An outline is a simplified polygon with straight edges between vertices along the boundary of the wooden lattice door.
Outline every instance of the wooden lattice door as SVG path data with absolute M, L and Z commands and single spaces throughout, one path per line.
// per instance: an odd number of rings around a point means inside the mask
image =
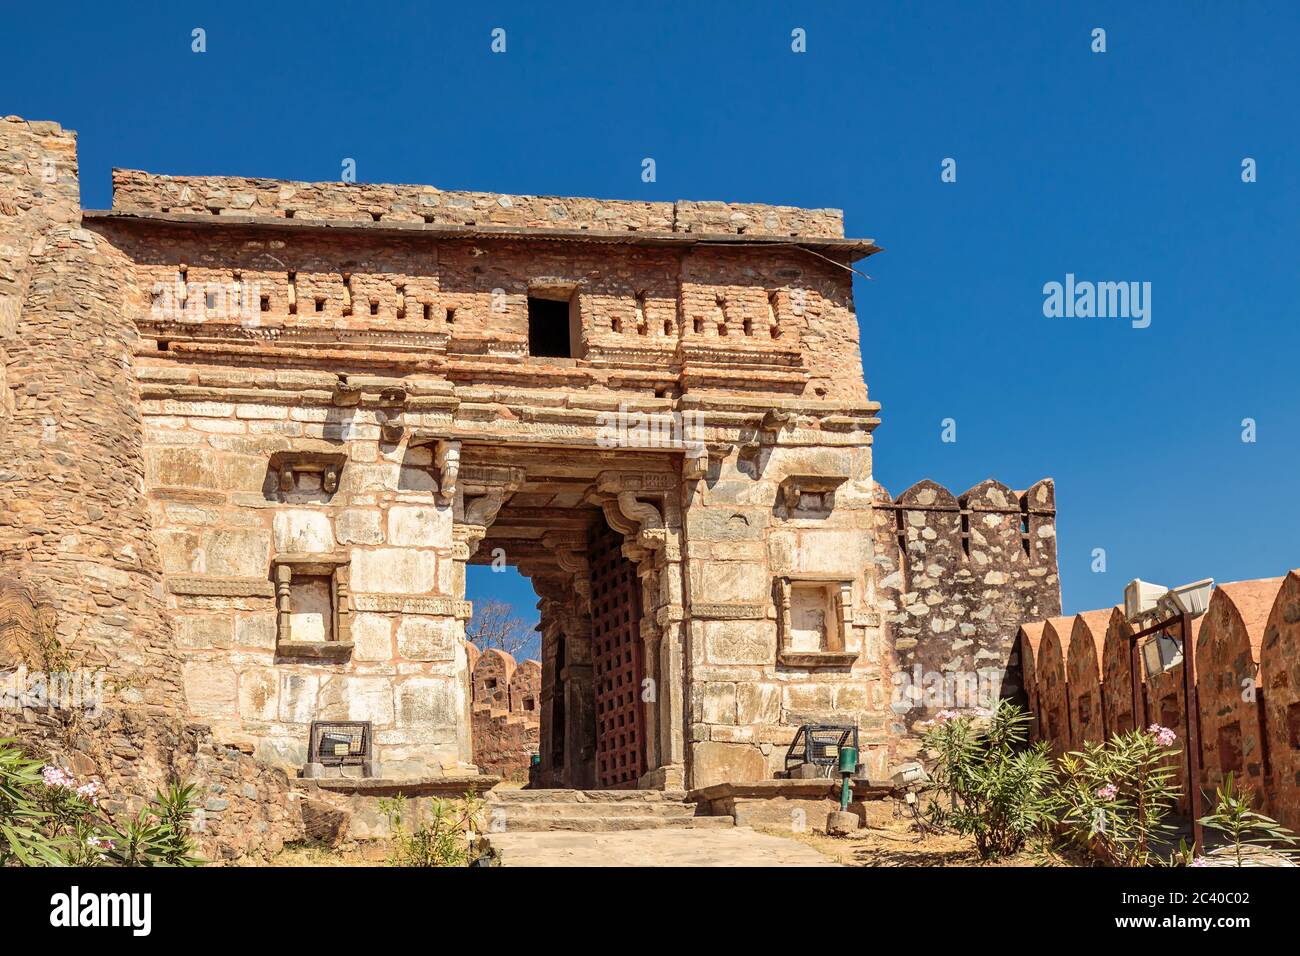
M 593 533 L 590 549 L 592 625 L 592 659 L 596 728 L 596 786 L 602 788 L 635 787 L 645 768 L 644 726 L 641 696 L 642 667 L 640 586 L 634 564 L 622 555 L 623 536 L 606 528 Z

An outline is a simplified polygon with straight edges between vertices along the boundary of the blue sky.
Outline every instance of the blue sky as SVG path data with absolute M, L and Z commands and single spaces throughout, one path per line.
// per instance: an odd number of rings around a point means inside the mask
M 849 234 L 874 238 L 885 248 L 855 287 L 868 388 L 883 407 L 876 442 L 875 476 L 894 494 L 927 476 L 959 493 L 989 475 L 1020 489 L 1047 474 L 1057 479 L 1063 596 L 1068 613 L 1116 602 L 1132 576 L 1172 584 L 1212 575 L 1221 581 L 1277 575 L 1300 563 L 1300 404 L 1297 299 L 1300 240 L 1300 83 L 1295 79 L 1300 13 L 1292 3 L 886 3 L 604 4 L 599 11 L 566 12 L 562 4 L 351 3 L 292 11 L 275 4 L 4 4 L 6 46 L 0 112 L 58 121 L 79 131 L 84 206 L 107 207 L 112 165 L 177 174 L 235 174 L 309 180 L 338 179 L 343 158 L 356 159 L 358 179 L 510 192 L 657 199 L 719 199 L 843 207 Z M 1151 282 L 1151 327 L 1135 330 L 1126 319 L 1045 318 L 1042 287 L 1070 273 L 1087 280 Z M 515 576 L 474 573 L 470 597 L 500 593 L 531 615 L 532 593 Z M 657 182 L 640 181 L 642 158 L 656 159 Z M 506 29 L 506 53 L 490 52 L 491 30 Z M 206 30 L 207 53 L 190 52 L 193 28 Z M 1241 182 L 1244 157 L 1257 160 L 1258 182 Z M 941 183 L 941 161 L 957 160 L 957 182 Z M 807 53 L 791 52 L 793 29 L 806 30 Z M 941 441 L 943 419 L 957 420 L 957 442 Z M 1095 27 L 1106 29 L 1106 53 L 1090 51 Z M 1242 442 L 1242 419 L 1256 420 L 1257 441 Z M 1106 573 L 1091 570 L 1094 548 L 1106 549 Z

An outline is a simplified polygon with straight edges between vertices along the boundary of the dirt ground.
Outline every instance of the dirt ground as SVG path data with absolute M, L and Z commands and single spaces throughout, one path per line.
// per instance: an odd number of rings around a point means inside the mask
M 951 834 L 929 834 L 923 837 L 909 830 L 906 823 L 901 821 L 896 825 L 868 828 L 846 837 L 831 837 L 816 831 L 797 833 L 774 830 L 764 831 L 803 842 L 843 865 L 865 867 L 978 867 L 983 866 L 1018 867 L 1061 865 L 1060 861 L 1027 849 L 1012 857 L 990 862 L 980 861 L 972 839 Z

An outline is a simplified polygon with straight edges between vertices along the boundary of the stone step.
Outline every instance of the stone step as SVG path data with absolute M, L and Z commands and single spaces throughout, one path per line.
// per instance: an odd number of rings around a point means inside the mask
M 554 818 L 638 817 L 651 816 L 669 818 L 696 816 L 696 805 L 677 802 L 624 801 L 598 802 L 559 801 L 545 802 L 506 802 L 496 803 L 489 800 L 488 807 L 491 813 L 509 820 L 529 818 L 534 819 Z
M 494 789 L 487 794 L 488 802 L 505 804 L 566 802 L 571 803 L 650 803 L 681 802 L 686 794 L 680 791 L 636 790 L 586 790 L 564 789 Z
M 530 817 L 510 818 L 502 824 L 494 821 L 490 826 L 504 829 L 499 832 L 551 832 L 558 831 L 581 832 L 612 832 L 665 829 L 721 829 L 733 827 L 735 822 L 729 817 L 661 816 L 649 815 L 625 816 L 611 816 L 539 818 Z

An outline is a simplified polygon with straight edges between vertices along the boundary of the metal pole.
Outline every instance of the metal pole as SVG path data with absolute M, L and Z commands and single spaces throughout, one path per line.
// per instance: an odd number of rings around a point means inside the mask
M 1143 691 L 1142 672 L 1138 639 L 1135 637 L 1131 640 L 1130 661 L 1132 692 L 1133 700 L 1132 729 L 1138 730 L 1142 728 L 1145 717 L 1143 710 Z
M 1193 824 L 1193 851 L 1199 856 L 1203 846 L 1202 817 L 1200 778 L 1199 711 L 1195 675 L 1194 644 L 1190 615 L 1184 612 L 1181 616 L 1181 628 L 1183 639 L 1183 653 L 1187 758 L 1189 785 L 1189 800 Z

